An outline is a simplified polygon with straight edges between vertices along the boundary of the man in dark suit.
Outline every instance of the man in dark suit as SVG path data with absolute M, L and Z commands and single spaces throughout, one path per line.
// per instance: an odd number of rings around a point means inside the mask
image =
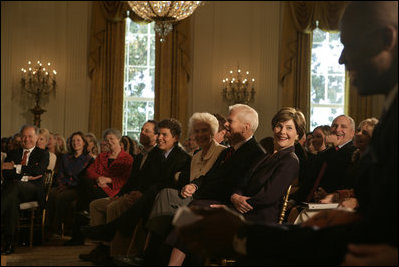
M 193 250 L 206 251 L 208 255 L 230 255 L 235 252 L 246 256 L 252 264 L 293 265 L 372 265 L 377 266 L 398 265 L 398 109 L 398 2 L 369 1 L 371 2 L 353 2 L 348 5 L 341 20 L 341 40 L 344 46 L 339 62 L 346 65 L 352 84 L 357 88 L 359 95 L 371 95 L 382 94 L 386 96 L 383 113 L 379 123 L 374 130 L 369 150 L 360 160 L 361 167 L 356 176 L 359 184 L 355 187 L 355 193 L 359 201 L 359 209 L 355 212 L 348 212 L 341 210 L 319 213 L 317 220 L 325 218 L 323 227 L 295 227 L 271 225 L 251 225 L 244 223 L 230 212 L 215 210 L 211 213 L 201 212 L 204 219 L 187 227 L 180 229 L 183 237 L 190 243 Z M 223 235 L 212 236 L 212 234 L 223 232 Z
M 264 155 L 264 151 L 253 136 L 258 126 L 258 115 L 256 111 L 247 105 L 237 104 L 231 107 L 225 125 L 226 131 L 226 136 L 231 146 L 223 151 L 207 174 L 196 179 L 192 183 L 185 186 L 182 190 L 181 194 L 185 197 L 192 196 L 194 200 L 191 205 L 201 204 L 202 200 L 214 200 L 218 202 L 227 203 L 233 190 L 241 181 L 245 174 L 253 163 L 258 160 Z
M 88 238 L 105 241 L 111 241 L 114 237 L 117 231 L 126 236 L 131 235 L 136 225 L 141 218 L 146 220 L 151 210 L 153 202 L 157 194 L 161 189 L 166 187 L 179 189 L 188 182 L 184 179 L 179 179 L 180 177 L 189 177 L 189 175 L 180 175 L 190 171 L 190 166 L 191 158 L 178 144 L 181 132 L 181 123 L 174 119 L 162 120 L 158 125 L 159 129 L 158 146 L 162 151 L 162 161 L 160 165 L 160 176 L 158 180 L 153 182 L 150 186 L 134 204 L 118 218 L 106 224 L 90 227 L 84 227 L 82 230 Z
M 45 195 L 43 181 L 43 176 L 49 163 L 49 153 L 35 146 L 38 138 L 38 128 L 30 125 L 26 125 L 21 128 L 22 142 L 22 148 L 10 151 L 3 165 L 3 171 L 4 183 L 1 189 L 1 218 L 5 220 L 4 226 L 5 236 L 5 245 L 1 254 L 10 254 L 14 252 L 15 246 L 15 234 L 19 210 L 19 204 L 22 202 L 37 201 L 42 209 L 45 203 Z
M 318 154 L 307 166 L 303 183 L 299 184 L 299 190 L 293 194 L 292 198 L 297 201 L 314 202 L 318 200 L 313 198 L 321 191 L 332 192 L 336 190 L 347 188 L 346 186 L 349 182 L 346 180 L 350 177 L 346 176 L 352 165 L 352 156 L 356 148 L 353 144 L 352 138 L 353 139 L 355 131 L 355 123 L 353 119 L 346 115 L 340 115 L 334 119 L 331 125 L 331 134 L 325 138 L 333 146 Z

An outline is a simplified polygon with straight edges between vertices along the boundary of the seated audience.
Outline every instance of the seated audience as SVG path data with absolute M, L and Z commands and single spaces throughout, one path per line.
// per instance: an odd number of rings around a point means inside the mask
M 233 191 L 227 206 L 244 215 L 245 219 L 253 222 L 274 223 L 278 223 L 281 207 L 281 201 L 289 186 L 297 177 L 299 172 L 299 160 L 294 151 L 294 144 L 298 140 L 299 136 L 303 136 L 305 131 L 305 121 L 304 116 L 300 111 L 287 107 L 278 111 L 273 118 L 271 124 L 274 134 L 274 153 L 264 155 L 262 159 L 254 164 L 247 172 L 243 181 Z M 169 266 L 181 266 L 185 257 L 183 252 L 176 248 L 173 248 L 169 264 Z M 220 207 L 220 205 L 215 204 L 210 207 Z
M 94 159 L 89 155 L 87 150 L 88 144 L 83 133 L 79 131 L 74 133 L 70 136 L 71 140 L 70 148 L 68 149 L 69 153 L 63 155 L 60 161 L 59 172 L 54 177 L 56 187 L 50 190 L 48 205 L 47 233 L 50 237 L 52 234 L 59 235 L 61 234 L 61 225 L 65 220 L 65 216 L 67 216 L 69 207 L 78 197 L 78 187 L 80 183 L 81 177 Z
M 43 183 L 43 177 L 49 162 L 49 153 L 41 148 L 36 147 L 39 131 L 36 126 L 24 125 L 20 131 L 22 138 L 22 147 L 9 152 L 2 167 L 4 182 L 1 188 L 1 217 L 4 227 L 4 244 L 2 241 L 2 254 L 10 254 L 14 252 L 15 248 L 15 235 L 19 212 L 19 204 L 23 202 L 38 201 L 41 209 L 45 204 L 45 195 Z
M 84 214 L 88 214 L 89 206 L 90 202 L 98 198 L 113 197 L 118 194 L 120 190 L 127 181 L 131 171 L 133 159 L 128 153 L 122 150 L 120 144 L 121 134 L 119 130 L 110 128 L 105 130 L 103 134 L 103 138 L 106 142 L 109 152 L 104 152 L 100 153 L 93 163 L 87 168 L 86 177 L 82 177 L 78 192 L 79 196 L 77 204 L 77 211 L 79 214 L 75 220 L 74 227 L 72 235 L 72 239 L 66 242 L 65 245 L 78 245 L 84 243 L 84 238 L 80 231 L 80 227 L 83 223 L 80 216 L 80 211 Z
M 328 192 L 331 192 L 340 189 L 347 188 L 344 186 L 348 183 L 346 174 L 349 170 L 352 164 L 352 155 L 355 149 L 352 141 L 355 130 L 354 120 L 350 117 L 345 115 L 340 115 L 333 120 L 331 127 L 331 134 L 326 138 L 335 144 L 334 146 L 317 155 L 311 162 L 306 165 L 303 181 L 299 186 L 298 191 L 293 194 L 292 198 L 299 202 L 304 201 L 306 202 L 319 201 L 314 199 L 315 195 L 320 188 Z
M 212 114 L 203 112 L 205 113 L 194 113 L 189 121 L 189 131 L 195 139 L 200 149 L 192 158 L 189 176 L 189 181 L 192 181 L 201 176 L 206 174 L 211 168 L 220 154 L 226 147 L 221 145 L 214 140 L 214 136 L 218 130 L 219 126 L 218 120 Z M 165 188 L 158 193 L 154 203 L 148 220 L 147 227 L 150 232 L 151 239 L 150 243 L 154 244 L 155 240 L 160 243 L 167 235 L 170 230 L 171 222 L 172 218 L 178 207 L 189 204 L 192 200 L 192 197 L 188 191 L 183 194 L 178 190 L 171 188 Z
M 142 194 L 140 198 L 136 199 L 133 205 L 124 212 L 117 219 L 102 225 L 81 228 L 86 237 L 97 240 L 105 241 L 109 242 L 114 238 L 116 234 L 121 234 L 130 237 L 140 219 L 146 220 L 151 210 L 155 198 L 157 194 L 161 189 L 169 187 L 181 190 L 181 186 L 189 182 L 184 173 L 189 172 L 191 158 L 178 144 L 181 132 L 181 126 L 180 122 L 174 119 L 165 119 L 158 123 L 159 130 L 158 143 L 158 148 L 162 150 L 162 160 L 160 170 L 160 176 L 158 180 L 153 182 L 147 190 Z
M 260 159 L 264 155 L 264 151 L 256 141 L 254 134 L 258 126 L 258 115 L 256 111 L 247 105 L 237 104 L 229 107 L 229 112 L 227 120 L 225 124 L 226 134 L 230 147 L 222 152 L 210 170 L 205 174 L 195 179 L 183 187 L 180 193 L 183 196 L 192 197 L 193 201 L 188 205 L 204 205 L 208 206 L 215 203 L 228 203 L 233 190 L 237 185 L 243 181 L 245 174 L 253 163 Z M 169 258 L 171 248 L 174 244 L 173 241 L 167 241 L 172 246 L 163 246 L 157 245 L 157 238 L 151 238 L 148 248 L 145 252 L 144 257 L 146 264 L 163 264 L 167 262 Z M 167 239 L 173 240 L 176 234 L 172 230 Z M 163 256 L 154 257 L 160 254 Z
M 359 167 L 357 163 L 359 160 L 367 151 L 368 146 L 371 141 L 372 136 L 374 128 L 378 124 L 378 119 L 374 118 L 369 118 L 360 122 L 355 135 L 354 140 L 354 144 L 357 149 L 353 153 L 352 160 L 354 163 L 353 170 L 348 174 L 352 179 L 357 168 Z M 344 207 L 353 208 L 353 209 L 357 207 L 357 201 L 354 197 L 353 184 L 354 186 L 355 181 L 351 182 L 353 183 L 348 184 L 351 189 L 346 189 L 338 190 L 330 194 L 321 189 L 318 193 L 319 193 L 320 203 L 340 203 L 340 205 Z
M 148 190 L 162 178 L 161 166 L 163 155 L 162 150 L 159 149 L 156 143 L 159 132 L 158 123 L 153 120 L 149 120 L 143 126 L 140 133 L 140 143 L 144 146 L 143 153 L 136 156 L 134 160 L 131 174 L 127 182 L 117 195 L 112 198 L 108 197 L 95 200 L 90 203 L 90 225 L 93 226 L 104 224 L 117 218 L 130 207 Z M 96 263 L 109 260 L 110 255 L 113 256 L 123 254 L 123 245 L 129 241 L 129 238 L 118 237 L 113 239 L 110 245 L 109 242 L 102 242 L 88 254 L 80 254 L 79 257 L 84 260 Z M 125 244 L 125 251 L 128 245 Z
M 372 2 L 352 2 L 346 8 L 340 23 L 341 39 L 344 46 L 339 62 L 345 64 L 352 81 L 360 95 L 371 95 L 384 94 L 386 97 L 380 122 L 376 127 L 368 150 L 359 162 L 360 166 L 356 175 L 359 183 L 354 189 L 359 201 L 359 208 L 354 212 L 339 210 L 321 214 L 325 219 L 325 227 L 319 227 L 279 225 L 251 224 L 246 223 L 231 213 L 221 209 L 210 211 L 197 211 L 204 218 L 180 229 L 180 235 L 188 243 L 191 250 L 199 251 L 211 257 L 224 257 L 235 254 L 242 255 L 241 263 L 245 261 L 259 265 L 338 265 L 352 259 L 360 264 L 379 265 L 397 265 L 398 233 L 398 165 L 398 76 L 397 67 L 398 59 L 397 46 L 398 3 L 393 1 L 389 2 L 376 1 Z M 356 248 L 348 244 L 358 244 Z M 365 247 L 372 248 L 372 253 Z

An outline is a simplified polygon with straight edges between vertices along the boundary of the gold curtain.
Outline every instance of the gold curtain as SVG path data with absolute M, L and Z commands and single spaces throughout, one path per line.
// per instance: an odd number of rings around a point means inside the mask
M 124 85 L 123 87 L 124 69 L 125 29 L 125 18 L 127 14 L 128 4 L 120 1 L 94 1 L 92 4 L 92 18 L 90 36 L 88 66 L 88 72 L 91 79 L 91 85 L 89 115 L 89 131 L 93 133 L 99 138 L 101 138 L 102 131 L 108 128 L 115 128 L 122 131 L 123 108 Z M 145 22 L 133 12 L 129 12 L 129 17 L 136 22 Z
M 310 90 L 311 86 L 310 81 L 311 51 L 312 43 L 312 33 L 316 26 L 316 21 L 319 20 L 319 28 L 326 31 L 337 31 L 339 21 L 347 2 L 339 2 L 331 1 L 327 2 L 311 1 L 288 1 L 284 3 L 284 18 L 281 45 L 280 49 L 279 82 L 282 88 L 282 105 L 295 107 L 300 109 L 304 114 L 308 123 L 310 120 Z M 307 126 L 309 130 L 309 122 Z
M 89 75 L 92 81 L 91 86 L 90 108 L 89 113 L 89 131 L 100 137 L 103 130 L 110 127 L 122 130 L 123 108 L 123 97 L 124 91 L 123 83 L 124 69 L 125 23 L 126 11 L 130 9 L 126 2 L 118 1 L 94 1 L 92 8 L 92 20 L 89 50 Z M 189 38 L 190 22 L 189 17 L 175 25 L 172 33 L 168 34 L 165 42 L 161 44 L 157 35 L 156 46 L 155 102 L 155 112 L 154 116 L 156 120 L 173 117 L 182 122 L 183 128 L 183 137 L 187 127 L 187 102 L 188 82 L 191 76 L 190 59 L 190 42 Z M 131 11 L 128 16 L 137 23 L 148 23 Z
M 169 33 L 164 43 L 160 43 L 157 37 L 156 48 L 156 53 L 155 96 L 155 120 L 160 120 L 168 118 L 174 118 L 179 120 L 182 124 L 182 138 L 186 135 L 188 120 L 187 108 L 188 96 L 188 86 L 191 75 L 190 50 L 190 17 L 174 25 L 172 33 Z

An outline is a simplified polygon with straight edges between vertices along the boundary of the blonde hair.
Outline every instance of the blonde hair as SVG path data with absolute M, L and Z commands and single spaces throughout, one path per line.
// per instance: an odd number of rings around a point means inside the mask
M 43 135 L 45 137 L 46 141 L 47 144 L 49 142 L 50 134 L 49 130 L 45 128 L 40 128 L 38 134 L 39 135 Z

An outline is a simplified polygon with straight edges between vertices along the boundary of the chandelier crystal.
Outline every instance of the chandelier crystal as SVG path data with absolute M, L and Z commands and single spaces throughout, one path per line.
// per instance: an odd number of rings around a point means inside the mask
M 173 28 L 172 24 L 186 18 L 192 14 L 195 10 L 201 3 L 201 1 L 128 1 L 129 5 L 136 14 L 142 18 L 148 21 L 156 21 L 155 30 L 160 36 L 160 41 L 164 42 L 166 35 L 171 32 Z
M 232 72 L 234 71 L 230 70 L 231 78 L 227 78 L 223 79 L 223 86 L 222 95 L 224 100 L 230 104 L 235 104 L 239 103 L 243 104 L 247 104 L 250 102 L 254 101 L 255 91 L 254 86 L 255 82 L 255 78 L 249 78 L 249 71 L 246 72 L 246 75 L 244 75 L 239 67 L 237 67 L 237 71 L 235 77 Z

